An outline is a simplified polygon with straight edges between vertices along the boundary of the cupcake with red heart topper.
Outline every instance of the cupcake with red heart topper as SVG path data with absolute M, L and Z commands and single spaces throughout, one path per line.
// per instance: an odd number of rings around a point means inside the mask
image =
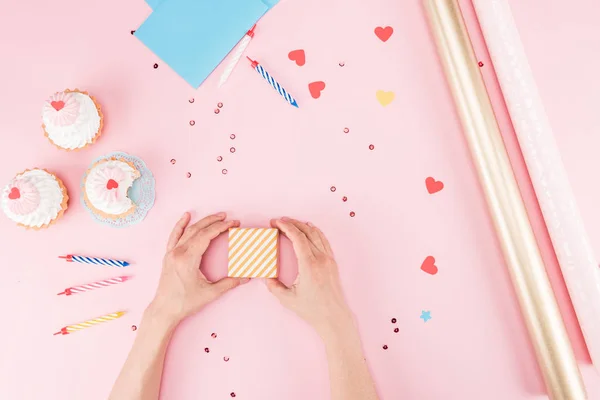
M 136 204 L 129 198 L 128 191 L 132 186 L 134 181 L 140 177 L 140 173 L 135 167 L 133 163 L 121 158 L 115 157 L 101 160 L 94 164 L 87 172 L 83 183 L 84 197 L 84 201 L 88 208 L 94 213 L 105 218 L 114 219 L 122 218 L 135 212 L 136 208 Z
M 34 169 L 24 171 L 16 176 L 4 187 L 1 197 L 1 207 L 6 216 L 19 225 L 27 228 L 38 229 L 47 228 L 62 216 L 66 210 L 69 198 L 63 182 L 53 174 L 43 169 Z
M 42 127 L 46 137 L 58 148 L 70 151 L 82 149 L 89 145 L 94 143 L 101 134 L 103 123 L 103 117 L 100 106 L 92 96 L 83 91 L 67 89 L 63 92 L 58 92 L 49 97 L 44 104 L 42 112 Z

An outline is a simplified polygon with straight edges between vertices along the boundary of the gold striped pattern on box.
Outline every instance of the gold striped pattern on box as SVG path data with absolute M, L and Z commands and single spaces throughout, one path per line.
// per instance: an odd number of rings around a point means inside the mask
M 233 277 L 272 278 L 276 278 L 278 274 L 278 229 L 266 228 L 233 228 L 229 230 L 229 257 L 228 276 Z

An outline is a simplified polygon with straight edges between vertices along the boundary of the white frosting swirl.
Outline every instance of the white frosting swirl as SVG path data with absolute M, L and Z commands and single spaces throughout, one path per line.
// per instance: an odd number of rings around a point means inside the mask
M 92 207 L 104 213 L 112 216 L 116 216 L 124 214 L 130 211 L 135 205 L 127 195 L 128 190 L 132 185 L 134 180 L 140 176 L 139 172 L 129 164 L 120 160 L 108 160 L 95 165 L 88 172 L 84 187 L 87 199 Z M 114 185 L 115 181 L 118 187 Z
M 1 205 L 2 209 L 9 219 L 15 222 L 26 226 L 39 228 L 48 224 L 57 217 L 62 208 L 64 196 L 63 190 L 54 175 L 40 169 L 33 169 L 17 176 L 2 190 Z M 35 187 L 39 193 L 39 205 L 32 211 L 26 214 L 22 214 L 14 212 L 9 205 L 11 201 L 9 195 L 18 181 L 29 184 Z
M 47 114 L 43 113 L 42 120 L 49 138 L 53 143 L 62 148 L 72 150 L 80 148 L 92 143 L 94 138 L 99 133 L 101 119 L 95 103 L 88 95 L 77 92 L 71 92 L 71 94 L 79 105 L 79 110 L 77 118 L 73 124 L 65 126 L 59 126 L 54 124 Z

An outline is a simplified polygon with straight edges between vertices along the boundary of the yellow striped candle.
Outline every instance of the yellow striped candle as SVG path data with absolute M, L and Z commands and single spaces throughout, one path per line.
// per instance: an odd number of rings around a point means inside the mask
M 235 277 L 264 278 L 276 278 L 278 275 L 278 239 L 279 233 L 278 229 L 266 228 L 233 228 L 229 230 L 229 256 L 228 277 Z
M 81 330 L 91 327 L 95 325 L 117 319 L 124 315 L 126 311 L 120 311 L 114 313 L 108 314 L 76 324 L 70 325 L 64 327 L 58 332 L 54 333 L 54 335 L 65 335 Z

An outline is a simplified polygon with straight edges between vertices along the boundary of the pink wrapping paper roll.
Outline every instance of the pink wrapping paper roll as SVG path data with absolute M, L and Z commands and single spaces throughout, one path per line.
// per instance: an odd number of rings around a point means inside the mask
M 493 63 L 527 166 L 558 260 L 593 363 L 600 369 L 600 270 L 573 195 L 550 124 L 537 89 L 511 10 L 506 0 L 473 0 L 476 11 Z

